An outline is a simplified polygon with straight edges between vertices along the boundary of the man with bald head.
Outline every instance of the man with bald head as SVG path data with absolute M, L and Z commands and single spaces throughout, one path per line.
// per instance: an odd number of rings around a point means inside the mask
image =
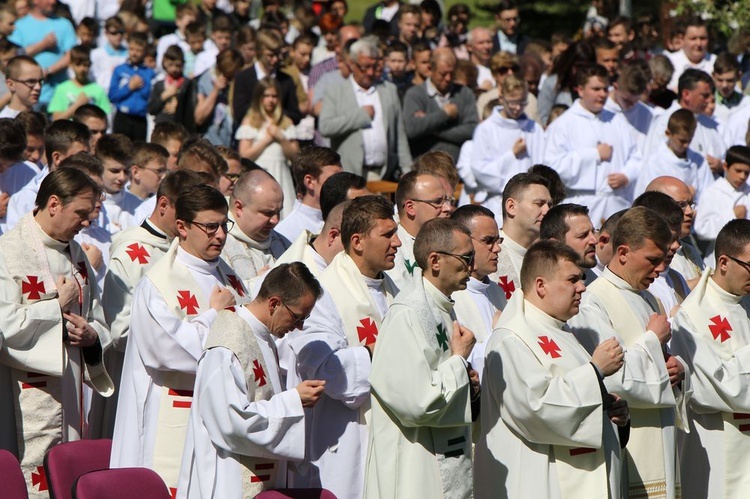
M 478 122 L 475 99 L 472 91 L 467 87 L 454 83 L 453 78 L 456 66 L 456 58 L 451 48 L 440 48 L 433 51 L 430 64 L 431 70 L 430 78 L 421 85 L 414 86 L 408 90 L 404 98 L 404 114 L 405 128 L 412 154 L 416 156 L 432 150 L 447 151 L 456 161 L 461 146 L 465 141 L 470 139 Z
M 279 221 L 283 202 L 283 195 L 280 185 L 270 174 L 260 169 L 247 172 L 239 178 L 230 199 L 229 216 L 235 223 L 228 235 L 222 257 L 235 271 L 248 289 L 252 288 L 250 283 L 253 278 L 266 272 L 290 245 L 289 241 L 274 230 Z
M 646 192 L 653 191 L 661 192 L 671 197 L 680 207 L 683 211 L 683 222 L 680 235 L 681 245 L 674 256 L 670 267 L 682 275 L 691 289 L 697 284 L 705 268 L 705 264 L 697 248 L 690 242 L 691 236 L 691 231 L 695 215 L 695 205 L 693 199 L 693 193 L 689 186 L 677 178 L 669 176 L 660 176 L 651 181 L 646 188 Z

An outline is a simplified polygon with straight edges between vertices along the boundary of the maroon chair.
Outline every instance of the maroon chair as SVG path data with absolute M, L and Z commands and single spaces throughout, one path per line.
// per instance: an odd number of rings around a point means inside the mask
M 44 457 L 44 468 L 49 490 L 50 499 L 72 499 L 72 486 L 78 477 L 87 472 L 109 468 L 112 440 L 108 439 L 82 440 L 59 444 L 51 448 Z
M 10 452 L 6 450 L 0 450 L 0 477 L 3 477 L 0 481 L 0 497 L 7 499 L 28 499 L 28 495 L 25 480 L 22 473 L 19 462 L 15 456 Z
M 73 499 L 165 499 L 172 499 L 166 485 L 157 473 L 147 468 L 120 468 L 88 472 L 78 477 L 73 487 Z
M 262 492 L 255 497 L 255 499 L 336 499 L 336 496 L 330 491 L 326 489 L 311 489 L 291 488 L 289 489 L 284 489 L 270 490 Z

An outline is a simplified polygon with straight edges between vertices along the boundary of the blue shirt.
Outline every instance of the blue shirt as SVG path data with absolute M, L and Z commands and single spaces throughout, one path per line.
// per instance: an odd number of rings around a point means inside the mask
M 75 45 L 77 40 L 73 26 L 67 19 L 58 18 L 37 19 L 28 14 L 15 22 L 15 30 L 8 40 L 24 48 L 41 41 L 50 33 L 54 32 L 57 42 L 55 47 L 41 52 L 34 56 L 35 60 L 45 69 L 56 63 Z M 39 101 L 43 104 L 48 104 L 51 100 L 56 86 L 60 83 L 68 80 L 67 70 L 62 70 L 49 76 L 42 88 Z
M 147 113 L 148 102 L 155 73 L 152 69 L 144 65 L 135 66 L 127 62 L 116 67 L 113 72 L 109 92 L 109 98 L 113 106 L 120 112 L 125 114 L 145 117 Z M 144 80 L 144 85 L 140 88 L 136 90 L 131 90 L 129 86 L 130 79 L 135 75 L 139 75 Z

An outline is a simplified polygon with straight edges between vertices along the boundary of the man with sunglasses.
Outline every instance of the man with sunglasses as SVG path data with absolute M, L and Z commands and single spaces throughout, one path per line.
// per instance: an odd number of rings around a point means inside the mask
M 364 497 L 369 498 L 392 497 L 470 497 L 472 490 L 471 458 L 472 454 L 471 423 L 478 416 L 479 376 L 467 361 L 475 342 L 474 334 L 456 320 L 451 294 L 466 288 L 474 266 L 475 253 L 469 230 L 458 222 L 450 219 L 436 219 L 425 223 L 415 240 L 414 251 L 424 277 L 399 293 L 383 320 L 370 375 L 372 409 Z
M 7 86 L 11 96 L 9 103 L 0 112 L 0 118 L 14 118 L 23 111 L 32 111 L 34 106 L 38 103 L 44 81 L 43 72 L 41 67 L 33 58 L 24 55 L 17 56 L 10 60 L 6 68 L 7 80 Z
M 323 394 L 325 381 L 307 380 L 287 388 L 283 381 L 275 343 L 289 332 L 302 327 L 322 292 L 319 283 L 301 262 L 279 265 L 269 272 L 261 285 L 256 298 L 235 311 L 221 311 L 209 332 L 205 350 L 198 362 L 194 395 L 177 496 L 183 498 L 210 498 L 238 499 L 253 496 L 265 490 L 283 488 L 287 485 L 287 460 L 302 461 L 305 456 L 305 408 L 313 407 Z
M 287 239 L 274 230 L 280 219 L 280 214 L 283 204 L 283 194 L 279 184 L 266 170 L 258 169 L 242 175 L 236 183 L 230 199 L 230 219 L 236 222 L 227 235 L 227 240 L 222 253 L 222 257 L 238 275 L 248 289 L 253 289 L 252 281 L 266 272 L 291 244 Z
M 507 302 L 502 288 L 490 280 L 489 276 L 496 271 L 503 238 L 499 234 L 494 215 L 489 209 L 476 205 L 466 205 L 459 208 L 451 215 L 451 219 L 456 220 L 469 230 L 475 254 L 473 269 L 465 290 L 461 290 L 453 294 L 455 312 L 458 320 L 476 335 L 476 343 L 468 360 L 481 378 L 484 365 L 484 357 L 486 342 L 489 338 L 501 313 Z
M 396 256 L 393 269 L 386 272 L 401 290 L 422 277 L 413 252 L 414 241 L 424 223 L 435 218 L 448 218 L 455 208 L 453 194 L 446 189 L 447 183 L 440 177 L 433 174 L 411 171 L 401 177 L 395 196 L 399 218 L 398 236 L 402 244 Z
M 227 205 L 224 196 L 214 188 L 204 184 L 181 193 L 175 204 L 175 219 L 176 237 L 169 249 L 146 273 L 135 289 L 116 418 L 110 464 L 112 468 L 129 467 L 147 467 L 155 470 L 175 493 L 188 422 L 197 362 L 202 354 L 208 332 L 219 311 L 243 301 L 246 292 L 239 278 L 219 256 L 233 222 L 227 218 Z M 134 248 L 136 258 L 148 258 L 141 248 Z
M 750 410 L 750 386 L 748 382 L 750 343 L 750 324 L 746 297 L 750 292 L 750 220 L 736 219 L 726 224 L 717 235 L 715 250 L 716 259 L 715 270 L 705 272 L 694 289 L 682 304 L 673 322 L 672 350 L 690 363 L 694 390 L 689 407 L 690 433 L 681 434 L 681 469 L 683 497 L 740 497 L 746 492 L 746 478 L 750 469 L 750 437 L 746 431 Z

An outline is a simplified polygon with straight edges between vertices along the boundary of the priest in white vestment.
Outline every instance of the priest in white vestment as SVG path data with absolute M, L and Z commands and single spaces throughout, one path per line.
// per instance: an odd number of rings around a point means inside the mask
M 287 388 L 307 379 L 326 380 L 325 394 L 314 408 L 308 412 L 306 466 L 292 476 L 293 487 L 322 487 L 330 490 L 338 497 L 357 499 L 363 495 L 368 428 L 370 389 L 369 382 L 371 359 L 383 318 L 398 289 L 384 271 L 393 268 L 397 250 L 401 244 L 397 235 L 397 225 L 393 218 L 393 206 L 381 196 L 363 196 L 353 200 L 344 212 L 341 233 L 344 251 L 338 254 L 319 277 L 325 293 L 315 307 L 303 330 L 291 333 L 287 344 L 290 351 L 279 356 L 290 358 Z
M 444 183 L 441 178 L 433 174 L 414 171 L 404 174 L 401 178 L 395 196 L 399 217 L 399 225 L 397 233 L 402 245 L 397 252 L 394 268 L 386 272 L 400 290 L 417 282 L 421 279 L 421 272 L 415 260 L 413 251 L 414 241 L 422 225 L 429 220 L 436 218 L 448 218 L 454 209 L 452 192 L 447 192 Z
M 750 385 L 748 377 L 750 361 L 750 305 L 746 298 L 750 291 L 750 221 L 742 219 L 729 222 L 719 233 L 716 242 L 716 270 L 707 272 L 680 308 L 673 323 L 673 337 L 671 343 L 674 352 L 685 358 L 690 368 L 694 391 L 689 406 L 690 433 L 681 433 L 681 467 L 684 499 L 712 497 L 737 498 L 744 497 L 750 485 L 750 425 Z
M 84 381 L 105 396 L 112 395 L 114 388 L 102 361 L 102 354 L 110 342 L 91 267 L 83 251 L 73 238 L 87 224 L 101 193 L 95 182 L 81 170 L 65 168 L 48 175 L 41 184 L 37 199 L 40 207 L 36 214 L 26 214 L 14 228 L 0 237 L 0 330 L 4 339 L 0 362 L 0 375 L 3 379 L 0 425 L 0 448 L 8 449 L 18 456 L 30 496 L 34 498 L 47 497 L 47 485 L 43 467 L 44 454 L 55 444 L 82 439 L 85 435 L 82 386 Z
M 227 218 L 226 200 L 219 191 L 210 186 L 200 185 L 184 192 L 177 200 L 175 208 L 176 226 L 178 235 L 165 255 L 148 271 L 135 288 L 117 411 L 110 464 L 112 468 L 145 467 L 155 470 L 175 493 L 193 391 L 197 361 L 201 356 L 208 331 L 220 311 L 244 299 L 245 291 L 239 278 L 220 257 L 231 223 Z
M 457 323 L 451 296 L 453 292 L 465 289 L 473 267 L 474 251 L 469 229 L 455 220 L 434 220 L 426 223 L 417 237 L 414 252 L 424 278 L 399 293 L 385 316 L 374 355 L 370 379 L 372 409 L 365 484 L 365 498 L 394 497 L 467 498 L 472 496 L 471 459 L 471 423 L 479 415 L 479 376 L 466 361 L 475 343 L 474 333 Z
M 294 329 L 302 327 L 322 291 L 318 282 L 303 264 L 296 262 L 278 266 L 267 274 L 256 298 L 249 304 L 220 312 L 207 337 L 206 348 L 198 362 L 194 394 L 178 489 L 177 498 L 215 499 L 241 499 L 254 497 L 261 491 L 286 487 L 287 473 L 287 460 L 302 461 L 305 455 L 305 414 L 303 408 L 312 407 L 324 393 L 325 381 L 307 380 L 287 390 L 279 371 L 275 341 Z
M 238 275 L 247 289 L 253 289 L 253 279 L 262 275 L 270 269 L 277 258 L 290 246 L 290 242 L 274 230 L 280 219 L 280 214 L 283 204 L 283 195 L 280 185 L 272 176 L 263 170 L 253 170 L 240 177 L 236 183 L 230 201 L 230 217 L 235 223 L 227 238 L 222 257 Z
M 292 172 L 296 185 L 296 196 L 292 211 L 286 215 L 276 227 L 277 232 L 290 241 L 295 241 L 304 230 L 314 234 L 320 233 L 324 222 L 320 204 L 320 198 L 322 186 L 329 177 L 342 171 L 340 155 L 331 148 L 316 146 L 310 146 L 302 149 L 293 163 Z
M 584 270 L 584 283 L 588 286 L 599 276 L 592 271 L 597 265 L 596 245 L 598 241 L 593 224 L 588 214 L 588 208 L 582 205 L 567 203 L 563 203 L 552 208 L 543 219 L 540 230 L 540 240 L 553 239 L 564 243 L 575 251 L 579 256 L 579 266 Z
M 607 98 L 608 76 L 606 69 L 598 65 L 591 65 L 578 70 L 578 92 L 581 98 L 575 101 L 571 107 L 550 125 L 546 131 L 545 163 L 555 169 L 568 189 L 566 202 L 580 204 L 589 207 L 591 220 L 597 225 L 614 213 L 629 206 L 633 199 L 633 193 L 641 167 L 641 156 L 636 139 L 624 117 L 606 110 L 604 106 Z
M 501 288 L 491 281 L 488 276 L 496 271 L 498 258 L 502 243 L 493 213 L 485 207 L 474 205 L 467 205 L 456 210 L 450 217 L 469 229 L 475 253 L 474 264 L 465 290 L 456 291 L 452 296 L 455 314 L 459 323 L 474 333 L 476 341 L 468 360 L 481 379 L 484 363 L 484 353 L 487 341 L 507 301 Z
M 520 288 L 520 270 L 525 252 L 539 237 L 540 226 L 543 218 L 552 206 L 552 201 L 546 180 L 538 175 L 526 173 L 520 173 L 511 178 L 506 185 L 503 195 L 503 208 L 502 213 L 503 227 L 499 234 L 503 240 L 498 258 L 497 271 L 490 275 L 490 280 L 498 285 L 504 293 L 506 300 L 510 299 L 514 291 Z
M 686 427 L 686 404 L 691 392 L 683 360 L 668 353 L 666 345 L 670 337 L 670 328 L 666 317 L 647 288 L 665 267 L 664 260 L 672 235 L 668 225 L 660 215 L 644 207 L 634 207 L 623 215 L 612 234 L 613 257 L 601 276 L 590 285 L 583 297 L 579 313 L 568 321 L 579 342 L 590 352 L 607 339 L 614 337 L 625 347 L 625 361 L 622 369 L 605 380 L 606 389 L 617 393 L 630 404 L 632 419 L 631 436 L 624 458 L 627 468 L 628 494 L 672 499 L 680 495 L 675 436 L 675 426 Z
M 524 114 L 524 104 L 528 96 L 527 86 L 523 79 L 513 74 L 504 78 L 502 86 L 501 106 L 495 107 L 490 116 L 479 124 L 474 131 L 472 151 L 470 162 L 472 172 L 479 189 L 487 192 L 487 198 L 482 204 L 500 216 L 503 202 L 502 193 L 509 179 L 518 173 L 527 172 L 530 167 L 543 161 L 545 141 L 544 128 Z
M 474 469 L 475 498 L 621 498 L 621 444 L 616 425 L 627 426 L 628 408 L 624 400 L 606 390 L 603 381 L 620 370 L 623 364 L 623 347 L 613 338 L 608 338 L 595 348 L 591 355 L 582 347 L 565 322 L 577 313 L 585 287 L 577 262 L 579 257 L 573 250 L 558 241 L 542 241 L 531 247 L 525 258 L 522 273 L 525 286 L 510 301 L 488 343 L 481 410 L 481 434 L 476 447 Z

